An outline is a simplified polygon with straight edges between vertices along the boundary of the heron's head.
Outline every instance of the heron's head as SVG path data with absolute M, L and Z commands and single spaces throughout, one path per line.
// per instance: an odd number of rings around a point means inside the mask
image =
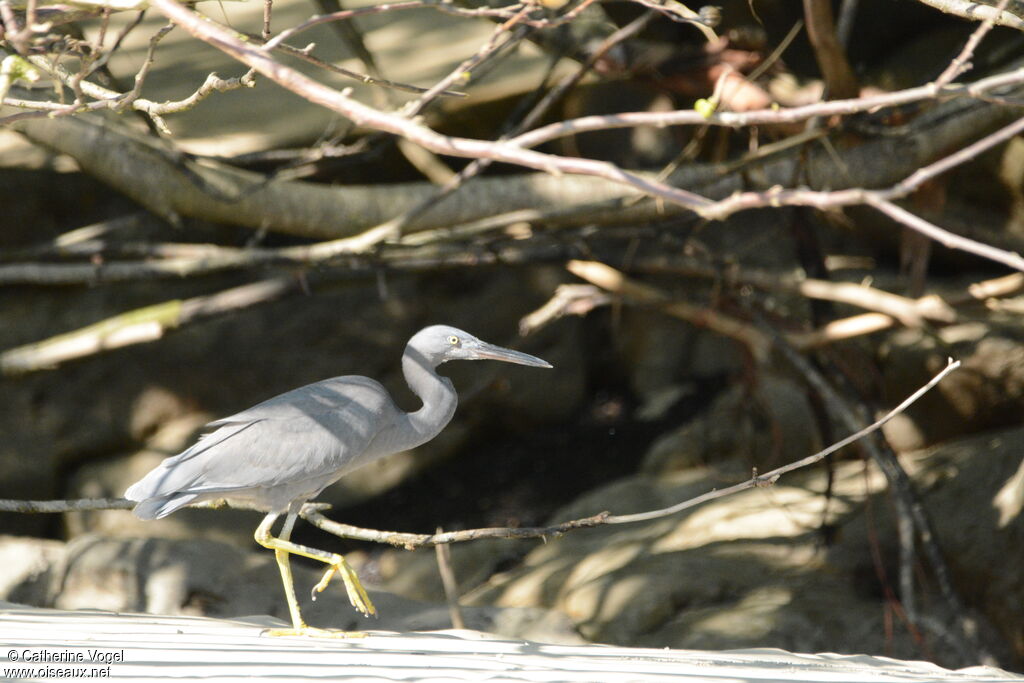
M 434 325 L 421 330 L 412 337 L 408 346 L 421 354 L 436 367 L 442 363 L 453 360 L 478 360 L 485 359 L 496 360 L 523 365 L 548 368 L 552 367 L 548 362 L 531 355 L 487 343 L 464 331 L 450 326 Z

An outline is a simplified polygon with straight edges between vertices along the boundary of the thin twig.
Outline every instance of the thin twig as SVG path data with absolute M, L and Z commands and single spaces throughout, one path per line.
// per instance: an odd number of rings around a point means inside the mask
M 520 539 L 557 537 L 574 530 L 599 526 L 608 518 L 608 514 L 604 512 L 588 517 L 543 527 L 514 528 L 510 527 L 470 529 L 432 534 L 416 534 L 366 529 L 338 523 L 323 516 L 320 512 L 320 507 L 315 504 L 306 504 L 300 513 L 302 517 L 322 530 L 342 538 L 380 543 L 409 549 L 490 538 Z
M 467 82 L 473 75 L 473 71 L 489 59 L 521 42 L 532 29 L 517 26 L 526 15 L 530 8 L 525 6 L 505 22 L 495 28 L 491 35 L 474 54 L 460 63 L 446 76 L 441 79 L 415 100 L 408 103 L 402 108 L 402 115 L 411 118 L 417 117 L 441 94 L 460 82 Z
M 515 539 L 556 537 L 577 529 L 591 528 L 605 524 L 625 524 L 666 517 L 708 501 L 721 498 L 747 489 L 773 485 L 783 475 L 816 463 L 841 448 L 877 430 L 891 419 L 905 410 L 961 364 L 951 359 L 947 366 L 927 383 L 877 421 L 819 452 L 727 488 L 712 491 L 665 508 L 627 515 L 612 515 L 606 512 L 544 527 L 517 528 L 509 527 L 472 529 L 432 534 L 414 534 L 361 528 L 335 522 L 320 514 L 327 505 L 316 503 L 306 503 L 299 514 L 320 529 L 343 538 L 381 543 L 410 549 L 418 547 L 476 540 L 486 538 L 502 538 Z M 76 500 L 36 501 L 0 500 L 0 511 L 30 513 L 59 513 L 84 510 L 129 509 L 137 503 L 121 499 L 82 499 Z
M 1009 3 L 1009 0 L 1000 0 L 995 9 L 995 13 L 989 16 L 975 29 L 963 48 L 934 82 L 941 87 L 949 83 L 971 68 L 970 60 L 981 41 L 991 30 L 995 26 L 998 15 L 1003 13 Z
M 999 7 L 985 4 L 971 0 L 917 0 L 940 11 L 971 20 L 984 20 L 991 19 L 995 24 L 1024 30 L 1024 19 Z
M 848 61 L 845 53 L 836 35 L 831 0 L 803 0 L 804 15 L 809 39 L 814 49 L 816 59 L 826 85 L 830 98 L 843 99 L 856 96 L 859 90 L 856 77 Z
M 521 121 L 508 133 L 500 137 L 498 141 L 504 141 L 514 137 L 537 122 L 593 69 L 594 65 L 614 47 L 642 30 L 655 17 L 654 13 L 648 12 L 619 29 L 607 38 L 595 49 L 586 62 L 571 74 L 564 78 L 538 101 Z M 386 224 L 391 230 L 381 230 L 382 240 L 389 236 L 400 236 L 410 221 L 426 212 L 470 181 L 484 172 L 492 163 L 491 159 L 482 158 L 473 160 L 461 171 L 438 188 L 437 192 L 397 217 L 389 220 Z
M 160 339 L 171 330 L 187 324 L 276 299 L 300 287 L 294 278 L 279 277 L 228 289 L 212 295 L 204 295 L 183 300 L 172 300 L 126 312 L 80 329 L 37 342 L 0 352 L 0 375 L 12 375 L 52 368 L 64 362 L 131 345 Z
M 534 147 L 561 137 L 587 132 L 644 126 L 660 127 L 690 125 L 695 126 L 706 125 L 739 128 L 800 123 L 813 118 L 849 115 L 898 107 L 923 101 L 962 98 L 980 98 L 992 92 L 1024 83 L 1024 68 L 1018 68 L 967 84 L 952 83 L 941 87 L 933 83 L 888 93 L 842 100 L 823 101 L 797 107 L 781 107 L 741 112 L 719 111 L 706 115 L 693 110 L 651 111 L 587 116 L 553 123 L 516 137 L 513 141 L 525 147 Z
M 80 511 L 132 509 L 137 503 L 123 498 L 99 498 L 95 499 L 47 500 L 20 500 L 0 499 L 0 512 L 7 512 L 31 514 L 55 514 Z
M 885 476 L 894 497 L 900 522 L 897 527 L 901 546 L 901 598 L 909 616 L 913 616 L 915 600 L 913 589 L 913 532 L 916 531 L 925 555 L 932 569 L 941 594 L 955 616 L 962 636 L 971 646 L 978 660 L 993 665 L 995 660 L 980 643 L 976 628 L 953 587 L 948 566 L 938 546 L 932 525 L 914 490 L 911 480 L 890 449 L 881 447 L 872 440 L 866 438 L 861 445 Z M 773 333 L 777 348 L 801 374 L 824 401 L 835 418 L 849 428 L 854 429 L 862 423 L 858 411 L 840 396 L 811 363 L 788 344 L 769 327 L 764 326 Z M 927 390 L 960 363 L 950 361 L 950 365 L 922 389 Z M 910 397 L 915 400 L 924 392 L 920 390 Z M 905 409 L 907 401 L 900 405 Z
M 462 629 L 466 627 L 458 597 L 458 586 L 452 565 L 450 548 L 448 544 L 437 544 L 435 548 L 438 568 L 446 598 L 453 629 Z M 435 535 L 440 535 L 443 531 L 442 527 L 437 527 Z
M 759 363 L 766 361 L 771 345 L 769 339 L 759 330 L 746 322 L 710 308 L 670 299 L 663 293 L 654 288 L 627 278 L 623 273 L 602 262 L 569 261 L 566 268 L 575 275 L 610 292 L 642 304 L 652 305 L 667 314 L 740 342 Z
M 866 427 L 859 429 L 849 436 L 816 453 L 763 474 L 757 474 L 748 480 L 727 488 L 716 490 L 663 509 L 625 515 L 612 515 L 606 518 L 605 523 L 616 524 L 639 522 L 669 516 L 708 501 L 720 498 L 752 488 L 772 485 L 783 475 L 816 463 L 840 449 L 876 431 L 896 416 L 900 414 L 934 387 L 948 374 L 960 367 L 960 362 L 949 359 L 946 367 L 927 383 L 882 417 Z

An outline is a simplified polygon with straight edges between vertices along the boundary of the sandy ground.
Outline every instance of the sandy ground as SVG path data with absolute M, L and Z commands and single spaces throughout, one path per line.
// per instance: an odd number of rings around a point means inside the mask
M 267 679 L 291 681 L 333 680 L 346 681 L 671 681 L 730 683 L 748 681 L 912 682 L 931 681 L 1024 682 L 1024 677 L 985 667 L 950 671 L 925 662 L 910 662 L 872 656 L 823 654 L 805 655 L 770 649 L 712 652 L 627 648 L 598 645 L 566 646 L 497 638 L 480 632 L 464 630 L 404 633 L 372 631 L 353 639 L 285 638 L 262 635 L 267 627 L 284 625 L 268 617 L 227 620 L 193 617 L 126 614 L 95 610 L 63 611 L 0 603 L 0 680 L 105 677 L 124 680 L 197 679 L 224 681 Z

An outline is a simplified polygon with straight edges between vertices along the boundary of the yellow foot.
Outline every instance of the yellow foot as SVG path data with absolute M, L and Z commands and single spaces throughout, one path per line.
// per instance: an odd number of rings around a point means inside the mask
M 359 579 L 357 574 L 344 559 L 339 557 L 339 561 L 331 565 L 325 572 L 321 580 L 312 588 L 311 597 L 315 601 L 319 593 L 326 589 L 335 574 L 339 574 L 344 583 L 350 602 L 354 608 L 366 615 L 376 615 L 376 609 Z
M 327 638 L 342 639 L 363 638 L 368 636 L 363 632 L 316 628 L 303 625 L 301 628 L 277 628 L 267 629 L 262 632 L 262 635 L 281 637 L 285 636 L 300 637 Z

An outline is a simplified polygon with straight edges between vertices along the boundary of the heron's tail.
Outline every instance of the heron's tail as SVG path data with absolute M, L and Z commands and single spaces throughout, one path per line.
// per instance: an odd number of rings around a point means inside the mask
M 140 519 L 159 519 L 170 514 L 179 508 L 184 507 L 198 498 L 197 494 L 185 494 L 172 498 L 152 498 L 139 502 L 132 511 Z
M 138 518 L 146 520 L 151 520 L 165 517 L 178 509 L 187 505 L 197 498 L 198 494 L 189 492 L 160 490 L 166 478 L 167 472 L 165 467 L 159 466 L 125 491 L 124 497 L 138 503 L 133 511 Z
M 145 520 L 150 520 L 162 518 L 191 503 L 197 498 L 198 494 L 178 494 L 180 495 L 145 499 L 138 502 L 133 511 L 136 517 Z M 135 500 L 130 494 L 131 488 L 125 497 L 131 500 Z

